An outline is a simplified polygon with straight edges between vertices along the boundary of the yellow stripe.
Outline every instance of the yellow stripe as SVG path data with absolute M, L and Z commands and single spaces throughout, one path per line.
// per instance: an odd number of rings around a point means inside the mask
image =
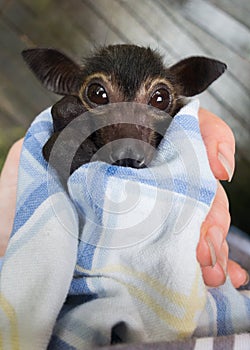
M 129 291 L 131 295 L 133 295 L 154 311 L 157 316 L 179 332 L 179 337 L 183 338 L 192 333 L 197 326 L 196 322 L 195 324 L 194 313 L 202 310 L 204 306 L 204 298 L 201 298 L 198 294 L 198 284 L 200 281 L 198 268 L 197 270 L 195 280 L 188 300 L 184 302 L 183 299 L 181 305 L 185 313 L 183 316 L 178 316 L 171 314 L 163 309 L 162 306 L 156 303 L 154 299 L 145 293 L 145 291 L 135 287 L 129 284 L 118 281 L 122 284 L 126 286 Z M 178 294 L 178 293 L 172 291 L 173 301 Z
M 186 318 L 185 316 L 181 317 L 179 317 L 175 315 L 170 313 L 164 309 L 163 309 L 162 305 L 159 305 L 152 297 L 145 293 L 145 291 L 138 288 L 127 283 L 124 283 L 120 281 L 118 282 L 123 285 L 129 290 L 130 294 L 134 296 L 142 302 L 149 308 L 152 309 L 155 314 L 162 320 L 169 325 L 178 332 L 180 337 L 180 334 L 193 332 L 195 326 L 193 322 L 186 324 L 185 320 Z
M 17 319 L 14 308 L 12 306 L 7 300 L 1 292 L 0 297 L 0 307 L 6 315 L 9 320 L 10 324 L 10 337 L 11 349 L 14 350 L 19 350 L 18 330 L 18 326 Z M 3 348 L 2 346 L 1 349 Z
M 198 265 L 197 264 L 196 275 L 191 291 L 188 302 L 185 305 L 186 316 L 183 320 L 183 321 L 187 326 L 193 324 L 196 326 L 193 330 L 197 327 L 197 319 L 195 324 L 194 316 L 194 313 L 200 312 L 204 309 L 206 300 L 206 296 L 205 295 L 201 297 L 199 294 L 200 291 L 199 284 L 204 282 L 200 279 L 202 278 L 200 272 Z M 179 336 L 184 337 L 185 337 L 190 334 L 190 330 L 192 333 L 192 331 L 188 326 L 187 329 Z
M 179 336 L 182 337 L 193 332 L 196 326 L 195 321 L 193 317 L 195 313 L 203 309 L 205 302 L 204 297 L 199 297 L 199 282 L 201 284 L 199 268 L 197 267 L 195 279 L 189 296 L 182 293 L 178 293 L 171 290 L 157 280 L 145 273 L 132 270 L 122 265 L 111 265 L 101 269 L 91 270 L 87 270 L 77 265 L 76 269 L 80 272 L 89 273 L 91 276 L 96 275 L 100 276 L 106 273 L 126 273 L 135 277 L 151 286 L 155 290 L 164 297 L 166 297 L 174 304 L 182 307 L 185 313 L 183 316 L 178 317 L 166 311 L 150 296 L 146 294 L 145 290 L 142 290 L 128 283 L 123 282 L 116 277 L 113 277 L 116 281 L 125 286 L 129 291 L 131 295 L 133 295 L 154 311 L 155 314 L 176 330 L 180 332 Z
M 150 275 L 143 272 L 138 271 L 130 269 L 122 265 L 109 265 L 105 267 L 100 269 L 90 270 L 85 269 L 78 265 L 76 267 L 77 271 L 89 274 L 91 276 L 96 275 L 103 276 L 104 273 L 124 273 L 132 276 L 142 281 L 150 286 L 161 295 L 169 299 L 169 300 L 177 305 L 182 306 L 184 301 L 185 303 L 190 301 L 190 296 L 179 292 L 177 296 L 172 290 L 168 289 L 166 285 L 162 284 L 159 280 L 154 278 Z M 196 277 L 197 279 L 199 275 L 197 268 Z

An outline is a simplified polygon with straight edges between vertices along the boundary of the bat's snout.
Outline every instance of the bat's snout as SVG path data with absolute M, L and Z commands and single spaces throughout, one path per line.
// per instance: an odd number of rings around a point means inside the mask
M 124 139 L 116 140 L 113 145 L 112 149 L 109 154 L 109 160 L 111 164 L 119 166 L 136 168 L 137 169 L 141 169 L 147 167 L 152 159 L 153 155 L 155 149 L 149 144 L 137 139 L 126 138 Z

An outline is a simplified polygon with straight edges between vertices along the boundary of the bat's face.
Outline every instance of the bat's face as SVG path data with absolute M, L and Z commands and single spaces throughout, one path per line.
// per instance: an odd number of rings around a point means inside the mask
M 202 57 L 193 57 L 183 60 L 169 68 L 165 67 L 161 57 L 155 52 L 148 48 L 144 48 L 133 45 L 114 45 L 101 49 L 85 60 L 83 66 L 79 66 L 70 59 L 56 50 L 46 49 L 32 49 L 22 52 L 25 60 L 36 75 L 46 87 L 54 92 L 66 96 L 53 106 L 52 113 L 55 133 L 44 147 L 44 155 L 47 161 L 53 145 L 60 132 L 73 120 L 81 114 L 97 107 L 124 102 L 134 102 L 139 104 L 148 105 L 173 117 L 183 105 L 185 97 L 192 96 L 202 92 L 225 71 L 226 65 L 218 61 Z M 151 155 L 138 142 L 129 144 L 126 139 L 140 140 L 156 149 L 168 124 L 164 122 L 164 118 L 157 113 L 150 113 L 150 122 L 143 126 L 143 117 L 139 116 L 138 123 L 129 123 L 125 112 L 121 117 L 121 111 L 112 114 L 112 125 L 100 128 L 96 131 L 82 144 L 73 160 L 72 171 L 90 160 L 93 154 L 99 149 L 108 144 L 117 146 L 109 148 L 108 162 L 118 165 L 139 168 L 145 167 L 149 163 Z M 100 115 L 93 113 L 93 120 L 100 118 Z M 158 132 L 160 126 L 162 132 Z

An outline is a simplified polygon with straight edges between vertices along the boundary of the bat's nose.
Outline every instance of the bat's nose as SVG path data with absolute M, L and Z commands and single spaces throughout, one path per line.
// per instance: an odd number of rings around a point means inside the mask
M 144 168 L 146 167 L 145 160 L 145 159 L 140 160 L 129 158 L 123 158 L 125 159 L 121 159 L 114 162 L 113 165 L 117 165 L 119 166 L 135 168 L 139 169 Z
M 123 142 L 118 146 L 120 147 L 115 147 L 110 154 L 110 159 L 112 164 L 115 165 L 126 167 L 130 167 L 139 169 L 141 168 L 145 168 L 146 166 L 146 160 L 145 153 L 143 149 L 140 145 L 129 145 L 125 142 Z

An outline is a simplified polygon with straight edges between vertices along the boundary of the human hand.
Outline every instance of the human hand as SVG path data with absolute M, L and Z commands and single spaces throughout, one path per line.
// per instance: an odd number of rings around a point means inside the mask
M 16 201 L 17 180 L 18 176 L 18 168 L 22 145 L 24 140 L 22 139 L 13 144 L 9 152 L 0 176 L 0 218 L 1 222 L 0 229 L 0 257 L 4 255 L 12 228 L 15 213 Z
M 225 281 L 228 272 L 233 284 L 236 288 L 247 283 L 249 278 L 248 273 L 236 263 L 228 259 L 228 246 L 226 239 L 230 224 L 229 203 L 225 192 L 218 180 L 218 189 L 212 206 L 201 228 L 200 240 L 197 249 L 197 258 L 201 266 L 204 282 L 209 286 L 213 287 L 222 285 Z M 224 121 L 208 111 L 204 109 L 200 109 L 199 114 L 200 127 L 202 136 L 207 149 L 208 156 L 211 168 L 215 177 L 219 180 L 226 180 L 230 181 L 233 175 L 235 163 L 234 161 L 235 147 L 235 142 L 233 134 L 231 130 Z

